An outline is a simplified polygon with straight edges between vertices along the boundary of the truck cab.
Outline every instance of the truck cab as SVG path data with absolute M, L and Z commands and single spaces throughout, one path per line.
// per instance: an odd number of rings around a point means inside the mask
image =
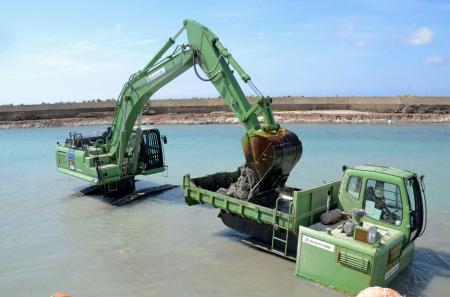
M 344 166 L 344 175 L 340 185 L 337 207 L 343 211 L 349 218 L 342 218 L 329 226 L 320 222 L 307 226 L 300 226 L 298 233 L 298 246 L 296 264 L 296 275 L 354 294 L 369 286 L 387 286 L 406 267 L 412 262 L 414 253 L 414 240 L 424 232 L 426 220 L 426 205 L 423 188 L 423 177 L 419 177 L 413 172 L 388 167 L 367 165 L 350 168 Z
M 365 214 L 361 220 L 385 228 L 400 231 L 404 236 L 403 244 L 405 245 L 414 240 L 423 232 L 424 227 L 424 200 L 422 196 L 421 184 L 423 185 L 422 178 L 418 178 L 414 172 L 389 167 L 379 166 L 368 165 L 351 168 L 344 167 L 344 175 L 341 184 L 339 196 L 339 202 L 343 210 L 364 209 Z

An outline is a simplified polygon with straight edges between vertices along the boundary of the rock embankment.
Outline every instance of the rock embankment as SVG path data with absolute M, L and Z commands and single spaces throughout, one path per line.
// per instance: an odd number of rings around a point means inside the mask
M 320 111 L 282 111 L 274 112 L 275 120 L 280 123 L 340 123 L 345 124 L 386 123 L 392 124 L 399 123 L 450 123 L 450 114 L 440 113 L 387 113 L 367 112 L 343 110 L 324 110 Z M 142 122 L 144 125 L 179 124 L 193 125 L 216 124 L 238 124 L 239 120 L 230 112 L 221 112 L 201 113 L 184 113 L 186 114 L 174 113 L 147 115 L 143 116 Z M 110 125 L 113 119 L 112 115 L 108 114 L 102 117 L 84 117 L 57 119 L 29 120 L 23 121 L 0 121 L 0 129 L 23 128 L 62 127 L 79 126 Z
M 383 113 L 450 113 L 450 97 L 416 96 L 354 97 L 319 97 L 285 96 L 283 97 L 274 97 L 272 105 L 274 111 L 315 111 L 338 110 L 359 111 Z M 15 121 L 76 118 L 104 118 L 114 114 L 117 101 L 112 99 L 105 101 L 98 100 L 94 102 L 66 103 L 23 105 L 0 105 L 0 121 Z M 177 99 L 151 100 L 144 110 L 144 115 L 165 114 L 209 114 L 213 112 L 226 112 L 230 110 L 221 98 L 203 98 L 201 99 Z M 249 102 L 254 102 L 255 97 L 248 97 Z

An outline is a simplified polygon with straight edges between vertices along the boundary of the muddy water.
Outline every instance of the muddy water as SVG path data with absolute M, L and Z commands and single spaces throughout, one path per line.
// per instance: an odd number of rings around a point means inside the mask
M 342 296 L 335 292 L 294 276 L 294 263 L 253 249 L 241 243 L 242 236 L 223 226 L 217 216 L 218 211 L 205 207 L 188 207 L 184 204 L 181 190 L 177 188 L 126 207 L 114 207 L 96 198 L 72 198 L 70 194 L 84 186 L 84 182 L 55 172 L 54 155 L 55 141 L 63 139 L 68 128 L 47 129 L 0 130 L 0 288 L 1 296 L 47 296 L 56 291 L 64 291 L 77 296 Z M 293 125 L 288 128 L 299 134 L 304 146 L 303 156 L 287 184 L 305 187 L 339 178 L 342 164 L 353 165 L 368 163 L 385 164 L 425 173 L 429 206 L 429 223 L 426 235 L 417 241 L 417 253 L 413 264 L 392 286 L 408 296 L 450 296 L 450 240 L 449 233 L 450 203 L 450 125 Z M 153 183 L 181 183 L 181 176 L 189 171 L 193 177 L 222 170 L 234 170 L 243 160 L 240 144 L 241 126 L 162 126 L 160 130 L 170 138 L 166 149 L 169 177 L 159 175 L 141 178 L 137 186 L 146 187 Z M 85 133 L 102 129 L 98 127 L 74 128 Z

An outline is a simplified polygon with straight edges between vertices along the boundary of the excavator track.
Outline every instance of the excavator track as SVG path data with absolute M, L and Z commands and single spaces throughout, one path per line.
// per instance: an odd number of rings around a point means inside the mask
M 105 201 L 114 206 L 121 206 L 129 204 L 148 197 L 172 189 L 178 186 L 171 184 L 164 184 L 156 186 L 142 189 L 141 189 L 125 195 L 121 196 L 106 195 L 102 196 L 102 200 Z M 80 197 L 94 195 L 98 194 L 102 194 L 103 186 L 97 185 L 93 185 L 79 191 L 73 194 L 72 197 Z

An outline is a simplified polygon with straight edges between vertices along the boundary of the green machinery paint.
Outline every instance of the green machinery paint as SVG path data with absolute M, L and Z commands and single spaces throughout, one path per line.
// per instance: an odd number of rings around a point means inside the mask
M 162 154 L 162 142 L 158 140 L 159 132 L 156 128 L 142 128 L 141 123 L 142 112 L 147 101 L 155 92 L 192 67 L 199 78 L 213 84 L 225 102 L 246 129 L 242 142 L 247 165 L 254 173 L 258 181 L 258 192 L 269 192 L 285 183 L 290 172 L 300 158 L 302 150 L 301 143 L 295 134 L 278 126 L 273 117 L 271 105 L 272 99 L 261 94 L 251 81 L 250 77 L 222 44 L 217 36 L 204 26 L 192 20 L 185 20 L 181 29 L 173 37 L 168 39 L 164 45 L 143 69 L 133 74 L 123 88 L 120 94 L 111 128 L 100 137 L 84 137 L 77 133 L 71 134 L 64 145 L 58 145 L 56 153 L 57 169 L 61 172 L 83 179 L 97 185 L 104 185 L 107 190 L 114 190 L 122 187 L 129 191 L 134 188 L 134 177 L 139 174 L 146 175 L 164 171 L 166 166 Z M 236 71 L 240 78 L 252 88 L 258 96 L 252 104 L 248 101 L 237 81 L 230 66 Z M 174 44 L 176 39 L 184 30 L 188 33 L 188 44 L 178 45 L 167 56 L 163 57 Z M 264 121 L 262 127 L 257 116 L 262 114 Z M 197 68 L 201 69 L 206 77 L 201 76 Z M 148 143 L 142 140 L 145 138 L 152 140 Z M 141 154 L 144 150 L 148 154 Z
M 286 187 L 282 191 L 278 199 L 270 206 L 263 206 L 234 198 L 215 192 L 220 188 L 227 188 L 239 175 L 239 171 L 230 173 L 218 173 L 203 177 L 191 179 L 189 175 L 185 176 L 183 182 L 185 200 L 188 205 L 208 204 L 221 210 L 220 216 L 226 225 L 252 237 L 252 244 L 279 255 L 288 257 L 296 261 L 295 273 L 296 275 L 351 294 L 356 294 L 366 287 L 373 286 L 386 286 L 407 266 L 412 262 L 414 251 L 414 240 L 424 232 L 426 223 L 426 202 L 423 181 L 413 172 L 386 167 L 374 166 L 360 166 L 353 168 L 345 168 L 342 180 L 337 181 L 302 190 Z M 395 195 L 398 199 L 398 208 L 404 213 L 394 224 L 369 215 L 369 199 L 371 192 L 370 181 L 379 181 L 396 187 Z M 348 214 L 357 209 L 364 209 L 367 213 L 354 227 L 353 236 L 345 232 L 345 223 L 350 222 L 344 219 L 329 225 L 322 224 L 320 217 L 327 209 L 328 204 L 331 209 L 338 208 Z M 349 187 L 351 178 L 359 179 L 359 189 L 353 192 Z M 370 230 L 375 230 L 373 240 L 369 240 Z

